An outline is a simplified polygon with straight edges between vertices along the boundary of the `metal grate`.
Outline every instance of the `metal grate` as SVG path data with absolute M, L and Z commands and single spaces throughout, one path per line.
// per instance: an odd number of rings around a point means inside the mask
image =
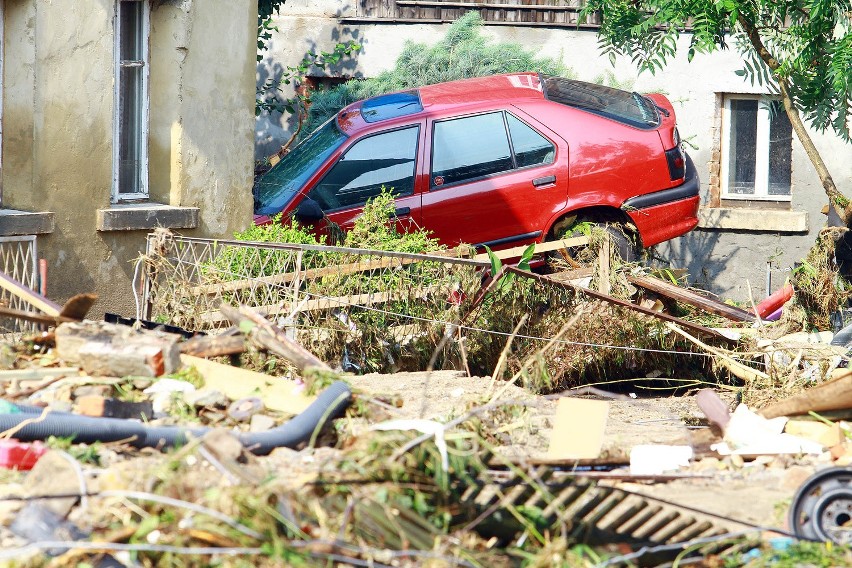
M 541 466 L 523 471 L 493 471 L 468 488 L 460 502 L 472 504 L 480 511 L 513 510 L 529 514 L 541 528 L 546 528 L 552 533 L 560 533 L 572 540 L 596 545 L 616 542 L 629 544 L 634 549 L 654 545 L 670 545 L 670 557 L 690 548 L 695 555 L 730 554 L 749 547 L 749 542 L 738 537 L 744 534 L 759 535 L 754 525 L 695 510 L 602 484 L 545 466 Z M 481 523 L 514 523 L 513 519 L 504 515 Z M 728 539 L 726 535 L 738 535 Z
M 6 274 L 33 290 L 38 290 L 37 251 L 35 235 L 22 236 L 0 237 L 0 268 Z M 0 334 L 14 334 L 34 332 L 38 325 L 31 323 L 9 318 L 0 318 Z M 0 289 L 0 305 L 17 310 L 32 310 L 26 302 L 4 290 Z

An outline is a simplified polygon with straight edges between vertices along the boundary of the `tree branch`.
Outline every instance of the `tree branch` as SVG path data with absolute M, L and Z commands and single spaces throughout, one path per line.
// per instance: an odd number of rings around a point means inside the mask
M 755 50 L 763 62 L 768 66 L 779 85 L 783 105 L 786 113 L 796 134 L 819 177 L 830 204 L 839 216 L 844 225 L 848 225 L 852 217 L 852 203 L 838 189 L 826 165 L 812 140 L 790 95 L 788 79 L 780 74 L 781 65 L 778 60 L 772 55 L 763 42 L 757 27 L 740 12 L 737 19 Z

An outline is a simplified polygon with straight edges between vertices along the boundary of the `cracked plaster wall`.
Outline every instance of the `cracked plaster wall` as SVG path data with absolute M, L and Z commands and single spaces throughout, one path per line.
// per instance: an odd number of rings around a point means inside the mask
M 109 207 L 112 180 L 114 0 L 6 0 L 4 29 L 3 142 L 2 171 L 3 207 L 34 211 L 52 211 L 56 213 L 54 233 L 38 237 L 39 256 L 48 259 L 50 297 L 61 302 L 76 293 L 94 291 L 101 297 L 91 313 L 95 317 L 106 311 L 134 315 L 131 287 L 134 260 L 144 248 L 146 231 L 96 232 L 96 210 Z M 256 0 L 187 0 L 178 2 L 154 2 L 151 15 L 150 114 L 150 195 L 153 202 L 201 208 L 199 229 L 183 232 L 196 236 L 227 237 L 251 223 L 251 200 Z

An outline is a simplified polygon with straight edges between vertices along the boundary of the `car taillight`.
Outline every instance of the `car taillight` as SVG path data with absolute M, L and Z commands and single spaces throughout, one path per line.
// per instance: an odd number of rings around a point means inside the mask
M 685 177 L 685 158 L 680 146 L 677 146 L 665 152 L 671 180 L 677 180 Z

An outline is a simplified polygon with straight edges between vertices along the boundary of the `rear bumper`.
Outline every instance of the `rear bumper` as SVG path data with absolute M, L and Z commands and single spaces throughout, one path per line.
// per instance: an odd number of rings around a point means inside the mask
M 634 197 L 624 202 L 621 207 L 629 216 L 636 226 L 640 235 L 643 247 L 649 247 L 659 243 L 682 235 L 694 229 L 698 223 L 697 215 L 700 202 L 700 180 L 691 158 L 687 154 L 685 178 L 684 183 L 676 187 Z

